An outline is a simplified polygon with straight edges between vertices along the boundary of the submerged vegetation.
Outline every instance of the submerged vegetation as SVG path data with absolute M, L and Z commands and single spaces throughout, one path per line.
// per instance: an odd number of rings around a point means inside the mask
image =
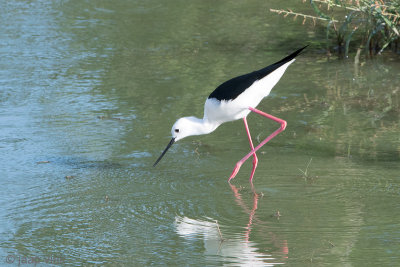
M 314 14 L 306 14 L 295 12 L 291 10 L 275 9 L 270 9 L 271 12 L 277 13 L 287 17 L 291 17 L 296 20 L 300 18 L 304 26 L 309 21 L 314 26 L 323 26 L 326 33 L 326 43 L 328 54 L 334 46 L 339 53 L 348 57 L 349 50 L 353 49 L 357 51 L 356 56 L 356 61 L 363 50 L 367 56 L 379 54 L 389 49 L 395 52 L 399 52 L 400 26 L 400 1 L 372 0 L 309 0 Z M 303 0 L 303 3 L 307 2 Z
M 305 91 L 302 98 L 297 98 L 290 102 L 281 102 L 281 111 L 313 114 L 304 126 L 304 133 L 298 133 L 306 139 L 293 144 L 305 150 L 313 151 L 313 159 L 317 151 L 323 155 L 330 155 L 339 158 L 346 158 L 354 160 L 369 161 L 394 162 L 400 160 L 400 85 L 398 77 L 397 64 L 382 64 L 375 61 L 371 61 L 356 69 L 350 64 L 329 65 L 325 70 L 324 83 L 318 82 L 313 90 Z M 306 180 L 309 175 L 308 166 L 300 170 Z M 313 79 L 319 81 L 317 75 L 322 75 L 319 71 Z M 321 90 L 318 94 L 315 90 Z
M 399 135 L 400 123 L 400 89 L 398 63 L 388 62 L 381 64 L 377 61 L 361 62 L 360 55 L 370 58 L 385 51 L 400 52 L 400 1 L 368 0 L 311 0 L 309 8 L 305 5 L 302 11 L 298 5 L 296 12 L 290 9 L 282 10 L 271 9 L 271 11 L 282 15 L 286 19 L 294 20 L 308 27 L 312 27 L 319 37 L 318 43 L 321 44 L 320 38 L 325 41 L 328 56 L 333 51 L 337 51 L 339 56 L 354 57 L 357 64 L 342 64 L 326 66 L 326 74 L 323 78 L 315 77 L 319 82 L 315 87 L 326 92 L 317 93 L 310 91 L 305 92 L 302 99 L 298 99 L 289 104 L 282 103 L 282 111 L 298 111 L 316 115 L 305 123 L 306 141 L 298 145 L 308 150 L 318 151 L 340 158 L 371 160 L 386 162 L 400 160 L 400 139 Z M 300 171 L 306 180 L 309 175 L 308 166 Z M 315 75 L 321 76 L 321 72 Z

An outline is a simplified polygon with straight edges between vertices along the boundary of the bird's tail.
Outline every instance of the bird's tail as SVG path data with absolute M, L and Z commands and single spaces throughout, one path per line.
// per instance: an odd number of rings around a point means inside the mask
M 301 51 L 305 49 L 308 45 L 301 48 L 277 62 L 264 68 L 257 71 L 258 77 L 258 79 L 262 79 L 263 78 L 269 74 L 276 70 L 285 64 L 291 61 L 297 56 L 299 55 Z
M 281 60 L 275 63 L 274 65 L 277 64 L 282 65 L 290 61 L 299 55 L 305 48 L 309 46 L 310 45 L 307 45 L 297 50 Z

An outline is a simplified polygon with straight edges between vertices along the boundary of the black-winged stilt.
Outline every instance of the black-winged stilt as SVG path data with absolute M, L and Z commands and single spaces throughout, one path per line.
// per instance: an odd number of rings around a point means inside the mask
M 212 132 L 220 125 L 225 122 L 243 119 L 251 150 L 246 156 L 236 163 L 235 167 L 228 181 L 234 178 L 238 172 L 241 166 L 249 157 L 253 155 L 253 168 L 250 177 L 250 182 L 252 181 L 258 161 L 256 153 L 260 148 L 286 128 L 287 123 L 283 120 L 266 113 L 255 108 L 263 98 L 268 96 L 271 90 L 280 79 L 289 65 L 295 61 L 295 57 L 308 46 L 301 48 L 279 61 L 271 65 L 256 71 L 230 79 L 219 86 L 213 91 L 205 102 L 203 119 L 192 117 L 184 117 L 177 120 L 171 129 L 172 138 L 168 145 L 156 161 L 153 166 L 156 166 L 171 146 L 177 141 L 189 136 L 207 134 Z M 254 148 L 246 118 L 251 111 L 277 122 L 282 126 L 270 135 L 256 147 Z

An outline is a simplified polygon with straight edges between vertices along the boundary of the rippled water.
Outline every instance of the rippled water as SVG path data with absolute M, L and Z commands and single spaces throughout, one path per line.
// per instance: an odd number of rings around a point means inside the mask
M 169 140 L 170 129 L 177 117 L 193 115 L 202 117 L 203 101 L 217 85 L 229 78 L 270 64 L 297 48 L 316 40 L 313 29 L 268 12 L 268 8 L 280 8 L 280 1 L 217 2 L 213 1 L 4 1 L 0 3 L 0 162 L 0 246 L 1 264 L 33 264 L 32 260 L 45 265 L 123 265 L 272 266 L 280 264 L 330 266 L 396 265 L 400 259 L 400 149 L 399 60 L 384 56 L 355 67 L 351 61 L 327 60 L 317 46 L 312 46 L 288 70 L 283 79 L 259 108 L 287 120 L 288 128 L 261 150 L 253 188 L 248 181 L 252 163 L 245 163 L 232 184 L 226 183 L 234 165 L 249 149 L 243 123 L 239 121 L 223 125 L 210 135 L 187 138 L 175 144 L 155 169 L 151 166 Z M 279 126 L 256 115 L 251 115 L 248 120 L 256 144 Z M 306 7 L 296 1 L 289 1 L 293 6 Z

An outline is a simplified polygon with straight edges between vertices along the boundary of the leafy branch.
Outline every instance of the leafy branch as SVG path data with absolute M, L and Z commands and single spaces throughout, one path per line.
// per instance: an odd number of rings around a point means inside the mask
M 339 53 L 344 49 L 345 58 L 349 55 L 350 43 L 357 40 L 359 42 L 358 49 L 364 49 L 366 53 L 372 55 L 373 50 L 377 54 L 382 53 L 385 49 L 393 44 L 394 50 L 397 50 L 397 43 L 400 37 L 400 2 L 379 0 L 310 0 L 309 2 L 315 15 L 311 15 L 295 12 L 291 10 L 275 9 L 270 9 L 271 12 L 283 15 L 285 17 L 292 16 L 295 20 L 299 17 L 303 19 L 303 26 L 309 19 L 315 27 L 317 23 L 326 25 L 326 40 L 328 52 L 332 37 L 332 31 L 336 37 L 336 42 Z M 302 0 L 304 4 L 306 0 Z

